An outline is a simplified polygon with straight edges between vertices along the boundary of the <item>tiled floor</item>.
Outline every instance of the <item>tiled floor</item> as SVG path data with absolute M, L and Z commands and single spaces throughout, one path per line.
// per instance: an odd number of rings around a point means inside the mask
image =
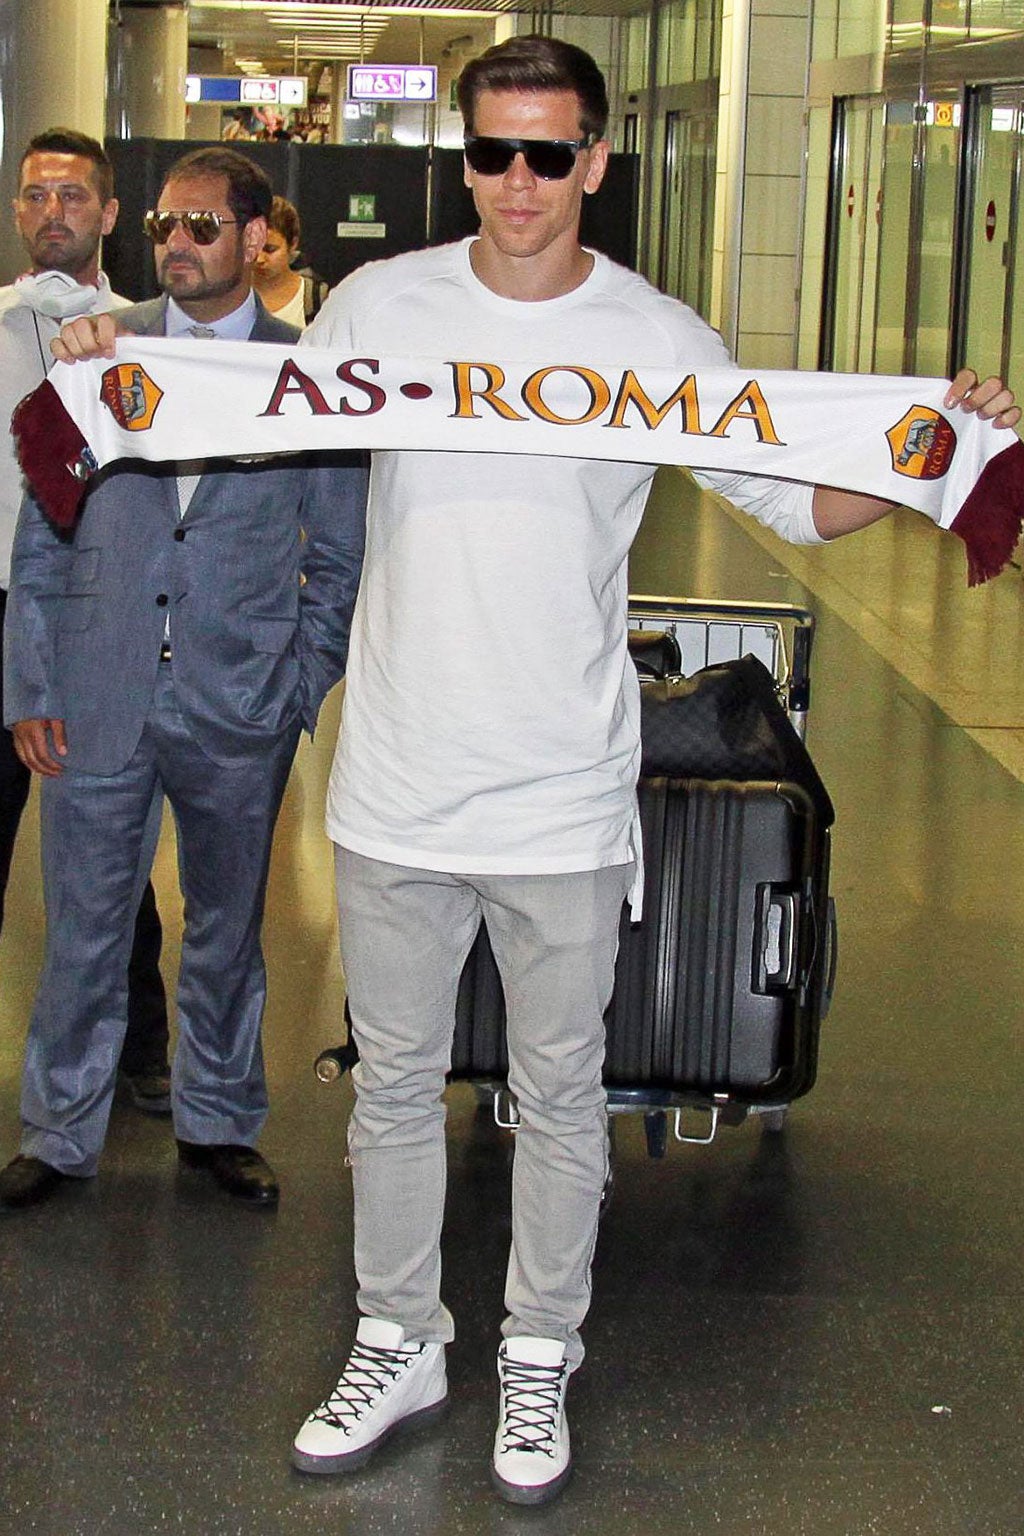
M 445 1290 L 459 1329 L 449 1360 L 454 1405 L 446 1424 L 349 1479 L 305 1479 L 288 1468 L 290 1434 L 333 1377 L 354 1323 L 349 1192 L 342 1144 L 349 1089 L 317 1085 L 311 1059 L 337 1033 L 341 985 L 334 950 L 329 863 L 319 819 L 333 723 L 303 748 L 279 835 L 266 934 L 272 996 L 265 1030 L 274 1106 L 263 1144 L 283 1179 L 277 1215 L 238 1210 L 176 1170 L 168 1126 L 118 1106 L 100 1178 L 0 1228 L 0 1533 L 51 1536 L 291 1536 L 296 1533 L 551 1531 L 769 1536 L 1019 1536 L 1024 1527 L 1024 1244 L 1021 1233 L 1024 1101 L 1018 954 L 1024 918 L 1024 786 L 1001 763 L 1020 767 L 1024 701 L 1021 589 L 1015 572 L 980 594 L 961 591 L 961 554 L 921 525 L 879 530 L 827 552 L 787 552 L 714 510 L 695 518 L 667 476 L 634 559 L 634 589 L 811 602 L 819 618 L 810 740 L 838 807 L 833 874 L 842 927 L 839 981 L 814 1093 L 794 1107 L 781 1136 L 747 1123 L 703 1149 L 671 1146 L 663 1163 L 648 1159 L 637 1122 L 619 1121 L 616 1184 L 599 1243 L 586 1363 L 570 1395 L 578 1472 L 559 1506 L 521 1513 L 495 1502 L 485 1476 L 494 1405 L 493 1358 L 507 1236 L 508 1146 L 463 1088 L 452 1090 Z M 14 1150 L 20 1043 L 40 948 L 33 820 L 22 839 L 0 952 L 0 1151 Z M 162 848 L 157 875 L 173 975 L 179 926 L 170 848 Z

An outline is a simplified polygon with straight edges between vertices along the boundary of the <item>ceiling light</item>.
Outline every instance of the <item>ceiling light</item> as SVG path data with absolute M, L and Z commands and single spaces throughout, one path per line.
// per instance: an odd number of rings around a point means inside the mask
M 312 20 L 304 20 L 296 22 L 285 18 L 276 17 L 267 19 L 270 26 L 289 31 L 319 32 L 342 31 L 340 32 L 381 31 L 388 25 L 387 20 L 373 19 L 346 18 L 320 22 Z
M 409 7 L 398 5 L 373 5 L 371 13 L 358 5 L 318 4 L 305 0 L 298 0 L 293 4 L 280 4 L 269 7 L 261 0 L 192 0 L 193 12 L 226 11 L 237 13 L 258 12 L 261 20 L 274 21 L 280 16 L 294 23 L 297 17 L 307 28 L 311 22 L 319 23 L 321 19 L 343 13 L 357 18 L 362 15 L 367 26 L 375 24 L 378 18 L 390 19 L 409 18 Z M 431 19 L 453 18 L 466 23 L 468 12 L 455 5 L 432 7 L 423 13 Z

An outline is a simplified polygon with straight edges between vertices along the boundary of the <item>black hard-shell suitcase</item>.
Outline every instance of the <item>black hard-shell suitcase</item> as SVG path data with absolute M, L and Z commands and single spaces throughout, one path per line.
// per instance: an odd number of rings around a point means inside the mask
M 710 1106 L 724 1098 L 740 1105 L 785 1105 L 812 1087 L 816 1070 L 818 1029 L 829 987 L 828 835 L 807 792 L 797 784 L 654 779 L 640 782 L 640 800 L 645 860 L 643 921 L 635 926 L 623 908 L 614 991 L 606 1016 L 607 1041 L 604 1080 L 612 1100 L 639 1107 L 691 1103 Z M 451 1075 L 499 1085 L 507 1072 L 504 1001 L 499 976 L 485 931 L 481 930 L 467 963 L 458 997 Z
M 657 778 L 640 782 L 645 874 L 643 921 L 635 926 L 623 912 L 613 998 L 607 1014 L 606 1085 L 612 1090 L 659 1090 L 705 1105 L 726 1099 L 742 1105 L 784 1105 L 811 1088 L 816 1072 L 818 1029 L 830 985 L 829 836 L 810 794 L 796 783 L 700 781 Z

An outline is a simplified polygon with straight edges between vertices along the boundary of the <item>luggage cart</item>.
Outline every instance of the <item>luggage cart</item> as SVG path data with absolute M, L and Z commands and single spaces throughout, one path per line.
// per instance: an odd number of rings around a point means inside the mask
M 815 624 L 812 612 L 794 605 L 637 595 L 630 597 L 628 612 L 631 633 L 662 631 L 672 636 L 679 647 L 681 673 L 688 676 L 706 666 L 752 653 L 763 663 L 775 679 L 778 695 L 801 739 L 805 736 L 810 697 L 810 670 Z
M 777 695 L 801 741 L 805 739 L 810 700 L 810 673 L 815 621 L 813 613 L 796 605 L 642 595 L 630 595 L 628 612 L 631 637 L 664 632 L 679 650 L 679 670 L 687 677 L 707 666 L 753 654 L 774 677 Z M 708 1144 L 714 1139 L 719 1123 L 736 1124 L 756 1115 L 768 1131 L 779 1132 L 785 1123 L 790 1105 L 773 1103 L 738 1104 L 726 1095 L 717 1096 L 719 1102 L 685 1101 L 683 1096 L 666 1094 L 664 1106 L 653 1104 L 651 1091 L 611 1088 L 608 1092 L 609 1115 L 643 1112 L 648 1149 L 652 1156 L 661 1157 L 666 1150 L 668 1118 L 672 1114 L 674 1139 L 683 1143 Z M 828 897 L 823 1018 L 834 988 L 838 949 L 834 900 Z M 708 1114 L 707 1132 L 697 1135 L 685 1129 L 685 1118 L 696 1109 Z
M 800 738 L 804 738 L 810 701 L 810 668 L 815 622 L 812 613 L 796 605 L 631 595 L 628 608 L 631 651 L 645 650 L 643 637 L 648 637 L 654 652 L 671 658 L 671 666 L 688 676 L 708 665 L 753 653 L 774 677 L 777 694 Z M 614 1086 L 607 1089 L 611 1133 L 617 1115 L 642 1112 L 649 1153 L 656 1158 L 665 1155 L 670 1115 L 675 1141 L 706 1145 L 714 1139 L 719 1124 L 737 1124 L 756 1114 L 768 1130 L 781 1131 L 789 1108 L 788 1103 L 737 1103 L 726 1094 L 711 1097 Z M 480 1104 L 491 1108 L 497 1126 L 515 1132 L 519 1111 L 502 1075 L 456 1074 L 461 1080 L 470 1082 Z M 348 1044 L 323 1051 L 315 1062 L 316 1075 L 323 1083 L 335 1080 L 358 1059 L 350 1034 Z M 826 1006 L 832 990 L 837 955 L 834 906 L 829 897 L 824 992 Z M 500 983 L 487 945 L 482 961 L 475 951 L 467 965 L 477 964 L 476 985 L 490 989 L 500 1007 Z M 695 1111 L 706 1115 L 709 1126 L 698 1135 L 686 1128 Z

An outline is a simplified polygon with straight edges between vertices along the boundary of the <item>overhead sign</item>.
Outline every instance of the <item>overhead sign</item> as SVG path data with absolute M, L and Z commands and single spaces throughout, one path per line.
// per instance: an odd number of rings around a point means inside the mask
M 185 81 L 185 99 L 188 104 L 209 103 L 253 105 L 275 105 L 289 108 L 306 106 L 308 95 L 307 79 L 303 77 L 188 76 Z
M 417 65 L 372 66 L 352 64 L 348 66 L 347 83 L 347 99 L 354 101 L 407 101 L 427 103 L 435 101 L 437 92 L 437 70 L 435 66 Z

